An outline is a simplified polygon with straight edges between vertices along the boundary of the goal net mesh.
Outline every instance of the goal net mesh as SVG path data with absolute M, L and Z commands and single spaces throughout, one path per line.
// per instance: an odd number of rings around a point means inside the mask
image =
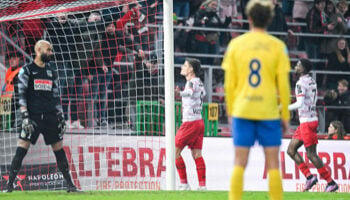
M 21 125 L 16 86 L 18 70 L 26 64 L 32 62 L 35 56 L 34 47 L 36 41 L 43 39 L 52 43 L 54 55 L 49 65 L 56 70 L 59 80 L 60 95 L 67 126 L 67 130 L 63 141 L 74 183 L 83 190 L 103 190 L 126 189 L 156 190 L 165 188 L 165 153 L 164 130 L 164 84 L 163 55 L 162 3 L 155 0 L 29 0 L 1 0 L 0 5 L 0 75 L 1 97 L 0 114 L 0 189 L 5 190 L 12 158 L 15 153 L 17 140 Z M 56 166 L 55 157 L 50 147 L 45 145 L 41 135 L 36 144 L 31 146 L 15 182 L 17 190 L 49 190 L 64 189 L 66 184 Z

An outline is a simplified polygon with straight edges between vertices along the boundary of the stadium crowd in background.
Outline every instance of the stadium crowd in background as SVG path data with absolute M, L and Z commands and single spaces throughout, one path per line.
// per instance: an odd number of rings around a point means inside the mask
M 231 17 L 226 16 L 224 21 L 221 20 L 217 13 L 218 1 L 216 0 L 207 0 L 202 4 L 198 10 L 195 14 L 194 19 L 194 26 L 198 27 L 217 28 L 227 28 L 231 21 Z M 199 30 L 194 33 L 193 43 L 194 47 L 194 52 L 204 54 L 218 54 L 219 52 L 218 46 L 219 42 L 220 33 L 215 31 L 205 31 Z M 200 58 L 202 65 L 214 65 L 214 59 L 209 57 L 204 57 Z
M 73 31 L 77 30 L 72 28 L 76 27 L 77 22 L 70 18 L 69 19 L 67 13 L 61 13 L 52 18 L 46 18 L 42 20 L 45 26 L 48 37 L 47 38 L 53 46 L 54 53 L 54 61 L 52 64 L 58 72 L 60 88 L 61 99 L 63 110 L 67 124 L 67 128 L 83 128 L 78 117 L 78 99 L 82 92 L 82 80 L 80 74 L 81 74 L 80 70 L 76 70 L 73 68 L 72 59 L 70 58 L 74 58 L 76 54 L 74 44 L 75 40 Z M 61 9 L 65 9 L 63 6 Z
M 350 72 L 347 62 L 348 58 L 347 53 L 347 45 L 339 46 L 337 42 L 341 39 L 339 37 L 348 35 L 349 14 L 347 1 L 342 0 L 336 1 L 325 0 L 305 1 L 274 1 L 275 5 L 275 16 L 271 25 L 268 30 L 272 31 L 276 31 L 281 34 L 286 34 L 285 36 L 279 35 L 286 43 L 291 51 L 299 52 L 295 56 L 311 58 L 314 63 L 314 70 L 326 70 L 340 72 Z M 236 26 L 239 19 L 247 19 L 243 11 L 248 1 L 242 0 L 240 1 L 230 1 L 232 4 L 232 13 L 230 8 L 222 8 L 229 1 L 218 1 L 218 8 L 217 13 L 222 21 L 227 17 L 231 17 L 232 21 L 227 27 L 242 29 L 247 29 L 247 23 Z M 175 43 L 176 48 L 176 52 L 185 53 L 196 53 L 196 46 L 199 42 L 193 42 L 193 39 L 198 32 L 194 30 L 185 32 L 183 29 L 179 29 L 176 35 L 175 41 L 180 41 Z M 331 74 L 327 75 L 327 79 L 321 74 L 317 74 L 317 81 L 318 82 L 321 96 L 325 89 L 329 89 L 337 86 L 337 81 L 345 78 L 349 81 L 350 75 Z M 194 9 L 190 9 L 190 13 L 189 18 L 181 19 L 177 18 L 176 22 L 182 26 L 196 26 L 193 22 L 195 21 L 196 13 L 200 12 L 201 7 Z M 228 43 L 224 36 L 228 36 L 222 31 L 219 36 L 219 41 L 214 49 L 219 51 L 207 52 L 205 54 L 214 54 L 222 53 Z M 214 69 L 213 92 L 218 91 L 222 85 L 223 81 L 221 73 L 215 73 Z M 293 33 L 306 34 L 334 35 L 330 37 L 312 36 L 294 36 Z M 203 56 L 197 58 L 213 60 L 212 64 L 216 65 L 220 59 Z M 180 87 L 184 84 L 181 77 L 176 77 L 176 81 Z M 175 61 L 180 64 L 183 61 L 177 55 Z M 238 35 L 233 34 L 228 34 L 230 40 Z M 302 23 L 294 25 L 286 25 L 286 22 L 295 23 Z M 182 40 L 183 43 L 192 45 L 181 45 L 181 41 L 184 35 L 186 39 Z M 297 42 L 296 47 L 294 43 L 295 39 Z M 204 4 L 211 1 L 203 1 Z M 347 43 L 347 39 L 342 40 Z M 334 54 L 338 55 L 335 58 Z
M 21 120 L 18 101 L 19 101 L 18 94 L 18 76 L 19 72 L 23 65 L 23 56 L 21 57 L 19 52 L 12 51 L 14 52 L 9 53 L 7 59 L 8 57 L 8 68 L 5 77 L 5 83 L 1 91 L 1 98 L 8 99 L 7 102 L 10 102 L 11 112 L 11 117 L 10 121 L 11 121 L 8 125 L 15 130 L 19 128 L 21 125 Z M 1 119 L 4 120 L 6 119 Z
M 304 143 L 308 157 L 317 169 L 321 177 L 327 181 L 326 192 L 336 191 L 338 187 L 316 153 L 318 124 L 316 114 L 316 103 L 320 102 L 325 112 L 325 127 L 328 127 L 328 134 L 321 138 L 338 140 L 346 138 L 346 133 L 350 133 L 350 93 L 348 89 L 350 75 L 342 72 L 350 73 L 350 58 L 349 41 L 350 15 L 348 2 L 344 0 L 320 0 L 308 1 L 274 0 L 268 6 L 255 0 L 214 0 L 174 0 L 174 25 L 183 27 L 249 30 L 249 22 L 255 26 L 250 32 L 243 34 L 239 32 L 230 33 L 208 30 L 174 29 L 175 52 L 182 55 L 175 57 L 175 64 L 183 64 L 182 68 L 175 68 L 176 97 L 183 100 L 183 123 L 176 135 L 176 166 L 180 179 L 182 189 L 189 189 L 185 163 L 180 154 L 186 144 L 191 148 L 196 167 L 199 185 L 199 189 L 206 189 L 206 166 L 202 156 L 203 130 L 201 107 L 205 90 L 204 85 L 199 79 L 204 79 L 204 74 L 200 72 L 200 62 L 207 67 L 223 65 L 223 69 L 213 68 L 213 93 L 225 89 L 227 96 L 213 100 L 223 104 L 226 97 L 226 106 L 222 111 L 227 113 L 231 119 L 235 146 L 235 162 L 231 179 L 230 199 L 239 199 L 243 190 L 243 175 L 247 164 L 249 149 L 257 139 L 263 147 L 266 158 L 270 197 L 280 199 L 282 194 L 281 178 L 279 174 L 278 148 L 281 143 L 281 128 L 285 133 L 288 128 L 289 115 L 286 110 L 286 96 L 295 94 L 296 106 L 306 91 L 299 83 L 304 81 L 319 87 L 311 88 L 315 101 L 311 102 L 311 122 L 299 113 L 297 124 L 301 124 L 296 130 L 290 145 L 288 152 L 306 178 L 305 191 L 310 190 L 317 181 L 317 177 L 311 174 L 307 165 L 297 152 L 298 148 Z M 1 97 L 11 97 L 11 127 L 21 129 L 19 141 L 11 166 L 8 188 L 9 193 L 13 190 L 13 182 L 30 145 L 35 143 L 40 129 L 44 136 L 45 143 L 51 145 L 57 161 L 57 165 L 67 182 L 69 192 L 78 192 L 69 174 L 69 168 L 66 156 L 62 148 L 62 137 L 65 127 L 72 129 L 96 128 L 116 128 L 118 123 L 128 124 L 127 128 L 135 129 L 137 101 L 159 101 L 162 105 L 164 94 L 164 74 L 162 62 L 163 56 L 157 47 L 162 39 L 156 26 L 161 23 L 161 1 L 149 0 L 140 2 L 116 0 L 112 7 L 79 13 L 71 12 L 65 7 L 58 8 L 62 11 L 45 18 L 9 22 L 4 24 L 8 36 L 20 49 L 14 49 L 12 44 L 6 43 L 6 63 L 7 71 Z M 27 110 L 19 110 L 25 100 L 23 88 L 23 80 L 35 74 L 23 74 L 23 66 L 37 65 L 33 58 L 46 66 L 50 56 L 43 52 L 40 46 L 52 43 L 53 57 L 49 64 L 57 73 L 58 81 L 52 80 L 52 88 L 56 82 L 54 99 L 60 97 L 62 108 L 57 104 L 58 109 L 39 114 L 44 120 Z M 278 81 L 272 80 L 264 91 L 273 90 L 271 94 L 266 91 L 264 98 L 258 95 L 247 98 L 251 105 L 242 106 L 243 99 L 236 100 L 232 97 L 233 90 L 240 87 L 236 80 L 244 76 L 249 77 L 249 87 L 257 88 L 267 76 L 262 66 L 277 58 L 276 54 L 280 55 L 285 68 L 277 70 Z M 288 67 L 290 62 L 285 53 L 286 46 L 305 71 L 297 83 L 295 92 L 290 93 L 286 84 Z M 259 49 L 265 40 L 280 47 L 255 60 L 245 47 L 256 43 Z M 278 108 L 253 104 L 276 95 L 276 90 L 280 91 L 282 106 L 282 128 L 277 113 Z M 272 17 L 271 13 L 257 17 L 248 11 L 258 4 L 263 6 L 258 9 L 270 9 L 274 14 L 268 27 L 267 18 Z M 273 128 L 258 133 L 262 135 L 268 132 L 276 136 L 254 138 L 252 128 L 257 124 L 259 130 L 264 129 L 266 119 Z M 331 72 L 325 75 L 317 75 L 317 81 L 306 74 L 316 70 L 326 70 Z M 242 71 L 238 72 L 230 68 L 239 66 L 242 62 L 251 68 Z M 268 113 L 258 117 L 253 114 L 258 108 L 268 109 Z M 273 39 L 264 31 L 273 32 L 281 41 Z M 184 55 L 193 53 L 197 59 L 186 59 Z M 251 34 L 250 38 L 241 41 L 241 46 L 235 42 Z M 48 85 L 38 83 L 39 88 L 45 90 Z M 20 92 L 18 88 L 18 76 L 22 79 Z M 313 63 L 313 68 L 307 59 L 298 59 L 305 56 Z M 251 63 L 245 63 L 244 57 L 249 57 Z M 193 95 L 196 99 L 194 103 L 188 101 Z M 235 51 L 240 51 L 239 56 L 233 57 Z M 47 136 L 50 131 L 54 132 L 54 137 Z M 225 118 L 224 125 L 231 122 Z M 286 91 L 280 88 L 285 83 Z M 23 95 L 20 103 L 18 95 Z M 223 62 L 221 55 L 225 53 Z
M 327 91 L 324 100 L 326 106 L 334 106 L 331 108 L 327 108 L 326 113 L 326 126 L 328 126 L 332 120 L 340 120 L 344 125 L 346 133 L 350 132 L 350 112 L 342 107 L 350 106 L 350 93 L 348 89 L 348 85 L 349 85 L 348 81 L 344 79 L 341 80 L 338 83 L 337 91 L 333 90 L 331 90 Z M 337 108 L 338 105 L 341 108 Z
M 331 122 L 328 127 L 328 134 L 326 135 L 326 139 L 330 139 L 341 140 L 344 138 L 345 130 L 342 122 L 335 120 Z
M 71 13 L 65 7 L 59 8 L 62 12 L 41 20 L 36 19 L 8 22 L 6 32 L 10 38 L 30 56 L 33 56 L 33 46 L 37 40 L 45 38 L 51 42 L 56 53 L 52 64 L 58 69 L 63 110 L 69 128 L 99 127 L 106 127 L 117 122 L 125 122 L 126 119 L 118 116 L 125 114 L 125 102 L 130 95 L 128 91 L 134 79 L 141 77 L 148 79 L 156 79 L 153 73 L 140 76 L 141 64 L 149 62 L 150 54 L 155 50 L 157 34 L 157 29 L 146 25 L 160 23 L 159 16 L 162 12 L 162 2 L 154 0 L 148 0 L 143 2 L 117 1 L 111 7 L 78 14 Z M 280 38 L 284 40 L 290 51 L 297 51 L 297 58 L 304 54 L 314 62 L 314 69 L 332 71 L 336 73 L 343 72 L 350 72 L 348 43 L 349 13 L 347 1 L 316 0 L 312 2 L 306 1 L 282 1 L 274 0 L 275 8 L 275 15 L 268 30 L 281 33 Z M 185 27 L 224 28 L 247 29 L 248 23 L 239 19 L 247 19 L 243 11 L 248 1 L 244 0 L 174 0 L 174 24 Z M 224 53 L 229 40 L 239 35 L 239 33 L 231 33 L 197 30 L 175 29 L 175 53 L 198 53 L 203 56 L 195 57 L 201 60 L 203 64 L 220 65 L 221 59 L 220 54 Z M 339 80 L 344 79 L 348 81 L 350 76 L 346 74 L 328 74 L 323 78 L 318 73 L 317 80 L 321 97 L 325 90 L 336 89 Z M 224 78 L 223 71 L 218 69 L 213 69 L 213 92 L 222 91 Z M 296 36 L 292 33 L 313 33 L 338 35 L 340 37 Z M 157 96 L 157 92 L 151 93 L 138 89 L 140 95 L 146 95 L 146 99 L 152 99 Z M 175 73 L 175 83 L 182 89 L 186 81 Z M 182 64 L 186 56 L 175 56 L 175 64 Z M 110 111 L 110 102 L 116 99 L 117 110 Z M 162 84 L 158 81 L 151 81 L 151 87 L 157 87 Z M 94 109 L 93 116 L 83 111 L 89 108 Z M 223 98 L 213 98 L 216 102 L 223 103 Z M 156 52 L 158 60 L 163 58 Z M 296 25 L 285 24 L 302 22 Z M 158 75 L 163 76 L 160 69 Z M 25 63 L 29 60 L 26 56 Z M 204 74 L 198 75 L 203 78 Z M 176 72 L 180 70 L 177 66 Z
M 335 48 L 328 56 L 328 62 L 326 68 L 326 70 L 334 72 L 344 71 L 345 72 L 350 71 L 350 52 L 347 40 L 342 37 L 337 39 Z M 327 89 L 336 89 L 337 87 L 338 81 L 342 80 L 343 79 L 348 79 L 349 75 L 337 74 L 327 74 L 324 79 L 324 84 Z
M 52 17 L 32 20 L 25 20 L 20 24 L 10 23 L 8 29 L 8 33 L 12 33 L 11 38 L 31 56 L 34 55 L 33 48 L 35 42 L 45 37 L 51 42 L 56 53 L 51 63 L 57 69 L 60 82 L 60 91 L 63 108 L 68 128 L 82 128 L 90 126 L 102 126 L 104 127 L 108 125 L 107 117 L 108 97 L 107 92 L 108 88 L 117 88 L 113 96 L 128 97 L 127 93 L 123 92 L 129 89 L 128 83 L 131 78 L 137 78 L 131 76 L 137 65 L 145 60 L 145 55 L 144 51 L 148 52 L 154 50 L 154 41 L 149 40 L 151 34 L 155 32 L 141 24 L 151 21 L 155 21 L 155 13 L 160 12 L 157 8 L 155 1 L 148 1 L 142 2 L 143 6 L 136 2 L 130 3 L 126 2 L 116 1 L 115 7 L 78 14 L 70 14 L 67 8 L 63 7 L 58 8 L 63 11 Z M 82 111 L 82 107 L 89 106 L 86 101 L 92 101 L 94 113 L 92 122 L 88 122 L 88 114 Z M 129 65 L 114 64 L 129 61 Z M 120 73 L 112 73 L 113 68 Z M 148 34 L 147 31 L 153 31 Z M 135 56 L 139 58 L 135 60 Z

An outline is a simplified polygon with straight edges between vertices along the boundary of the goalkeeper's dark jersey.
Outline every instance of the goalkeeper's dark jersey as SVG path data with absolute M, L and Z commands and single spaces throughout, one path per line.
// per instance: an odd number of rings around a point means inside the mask
M 30 114 L 53 113 L 59 112 L 58 111 L 62 112 L 62 108 L 60 102 L 58 87 L 58 82 L 56 73 L 50 65 L 46 64 L 44 68 L 39 67 L 33 62 L 26 65 L 20 70 L 18 77 L 19 81 L 18 85 L 19 101 L 20 106 L 25 106 Z

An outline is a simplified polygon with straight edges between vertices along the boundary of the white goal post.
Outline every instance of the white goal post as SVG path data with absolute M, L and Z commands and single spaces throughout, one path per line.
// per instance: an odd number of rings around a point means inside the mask
M 166 175 L 167 190 L 175 190 L 175 135 L 174 104 L 174 50 L 173 23 L 173 0 L 164 0 L 164 17 L 163 21 L 164 27 L 164 54 L 165 76 L 165 102 L 166 136 L 166 164 L 167 168 Z

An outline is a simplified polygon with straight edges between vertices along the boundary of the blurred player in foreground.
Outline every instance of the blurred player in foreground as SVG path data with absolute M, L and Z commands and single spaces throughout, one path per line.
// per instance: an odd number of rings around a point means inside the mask
M 12 192 L 14 188 L 14 181 L 21 167 L 24 158 L 30 146 L 30 143 L 35 144 L 41 132 L 43 134 L 46 145 L 51 145 L 57 161 L 57 166 L 63 175 L 68 185 L 67 192 L 76 192 L 78 191 L 74 184 L 69 173 L 69 167 L 66 155 L 63 149 L 63 135 L 65 131 L 65 122 L 60 101 L 57 82 L 58 83 L 56 72 L 52 69 L 48 63 L 53 55 L 52 46 L 48 41 L 40 40 L 35 44 L 35 58 L 33 62 L 21 68 L 18 77 L 19 79 L 18 88 L 20 109 L 22 114 L 22 126 L 18 140 L 16 152 L 11 164 L 10 172 L 8 181 L 7 192 Z
M 202 156 L 202 149 L 204 133 L 204 122 L 201 115 L 203 100 L 203 98 L 206 94 L 203 84 L 199 77 L 200 69 L 201 71 L 200 61 L 196 59 L 187 58 L 181 69 L 181 75 L 186 78 L 186 83 L 185 88 L 182 92 L 178 87 L 175 92 L 182 97 L 182 124 L 178 130 L 175 138 L 176 164 L 177 171 L 179 175 L 181 184 L 179 188 L 181 190 L 190 190 L 187 180 L 186 167 L 183 159 L 181 153 L 184 147 L 187 146 L 191 149 L 193 159 L 195 161 L 199 184 L 198 190 L 206 190 L 206 168 L 204 160 Z
M 295 67 L 295 72 L 299 79 L 296 84 L 295 91 L 297 101 L 289 106 L 289 110 L 293 110 L 298 109 L 300 124 L 292 138 L 288 147 L 287 153 L 296 163 L 301 171 L 307 179 L 305 184 L 304 191 L 310 190 L 318 181 L 317 176 L 311 174 L 310 170 L 297 150 L 304 144 L 308 159 L 313 163 L 321 177 L 326 180 L 328 184 L 325 189 L 325 192 L 333 192 L 337 190 L 338 186 L 331 177 L 331 175 L 316 152 L 318 142 L 317 135 L 318 119 L 316 110 L 317 94 L 317 84 L 309 74 L 309 72 L 312 68 L 312 65 L 310 61 L 306 59 L 300 59 Z
M 288 108 L 290 101 L 290 90 L 289 79 L 290 63 L 287 50 L 285 44 L 278 39 L 270 35 L 265 31 L 273 16 L 273 12 L 274 6 L 270 0 L 250 0 L 246 8 L 246 12 L 250 26 L 250 31 L 238 37 L 231 41 L 226 52 L 222 65 L 225 72 L 225 97 L 228 117 L 232 122 L 232 133 L 235 149 L 235 153 L 234 166 L 231 178 L 231 183 L 229 195 L 229 200 L 240 200 L 242 197 L 244 171 L 248 161 L 250 147 L 257 141 L 263 146 L 268 174 L 269 180 L 269 198 L 275 200 L 279 200 L 283 198 L 283 193 L 282 182 L 279 167 L 279 146 L 281 145 L 282 131 L 285 133 L 288 129 L 289 119 L 290 118 Z

